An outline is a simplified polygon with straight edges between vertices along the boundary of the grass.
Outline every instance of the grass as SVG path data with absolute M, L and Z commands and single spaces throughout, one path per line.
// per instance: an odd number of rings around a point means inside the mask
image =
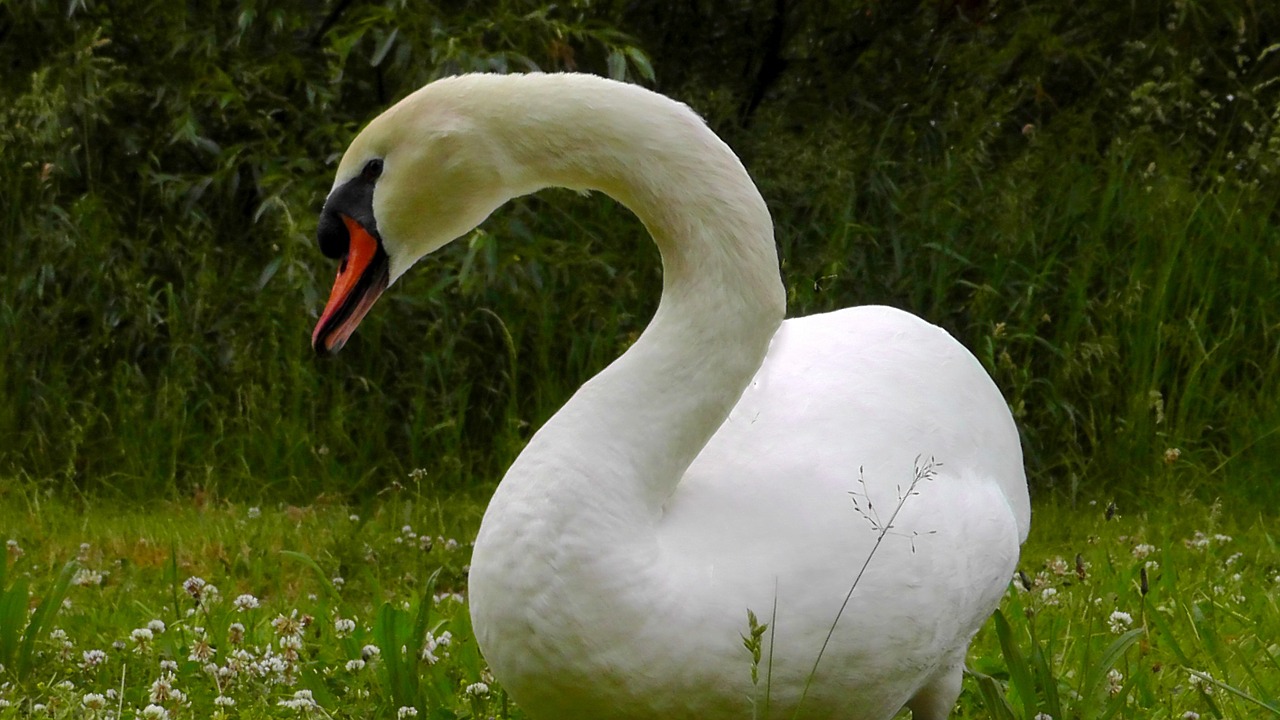
M 8 545 L 5 589 L 22 607 L 47 607 L 46 615 L 4 612 L 13 603 L 0 598 L 0 718 L 143 717 L 153 703 L 175 718 L 345 717 L 522 718 L 488 673 L 473 641 L 465 605 L 467 554 L 483 508 L 483 496 L 437 494 L 421 475 L 357 507 L 321 498 L 312 504 L 254 507 L 203 496 L 139 506 L 112 506 L 57 496 L 27 485 L 3 494 L 0 519 Z M 999 614 L 975 639 L 957 718 L 1194 718 L 1280 717 L 1280 551 L 1271 532 L 1276 515 L 1230 499 L 1206 502 L 1185 489 L 1197 474 L 1174 463 L 1169 475 L 1115 505 L 1099 498 L 1072 506 L 1058 494 L 1036 503 L 1033 530 L 1020 562 L 1023 578 L 1011 584 Z M 746 679 L 769 648 L 746 646 L 741 659 Z M 18 660 L 29 621 L 29 660 Z

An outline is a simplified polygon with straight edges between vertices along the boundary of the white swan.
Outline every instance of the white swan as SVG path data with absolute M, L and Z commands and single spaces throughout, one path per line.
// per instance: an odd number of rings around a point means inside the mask
M 861 307 L 783 322 L 784 297 L 767 208 L 737 157 L 687 107 L 645 89 L 584 75 L 461 76 L 429 84 L 373 120 L 346 150 L 319 224 L 320 245 L 344 263 L 312 339 L 317 351 L 337 351 L 384 288 L 421 257 L 470 230 L 508 199 L 551 186 L 604 191 L 639 215 L 661 250 L 665 285 L 654 320 L 629 350 L 585 385 L 536 433 L 500 484 L 482 522 L 470 569 L 470 602 L 475 634 L 494 675 L 530 717 L 548 720 L 588 718 L 739 720 L 755 717 L 884 720 L 908 706 L 917 720 L 945 719 L 958 696 L 966 647 L 1006 590 L 1031 519 L 1019 438 L 1002 396 L 975 358 L 944 331 L 907 313 L 886 307 Z M 751 656 L 743 646 L 749 609 L 767 623 L 757 686 L 751 682 Z M 873 556 L 873 547 L 896 507 L 901 509 Z

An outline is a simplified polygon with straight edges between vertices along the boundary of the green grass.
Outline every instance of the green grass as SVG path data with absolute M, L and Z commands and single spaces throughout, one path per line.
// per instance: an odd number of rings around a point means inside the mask
M 102 693 L 106 708 L 96 716 L 130 718 L 153 701 L 162 677 L 185 698 L 162 700 L 172 717 L 299 717 L 299 711 L 283 704 L 310 690 L 316 717 L 395 717 L 400 707 L 415 707 L 421 717 L 523 717 L 487 673 L 470 631 L 465 604 L 465 567 L 485 497 L 437 494 L 421 475 L 357 507 L 321 498 L 308 506 L 274 505 L 257 508 L 204 496 L 135 506 L 106 505 L 51 495 L 31 486 L 18 486 L 0 497 L 0 540 L 11 540 L 4 590 L 28 596 L 21 607 L 53 606 L 57 613 L 29 616 L 35 631 L 28 662 L 18 661 L 12 640 L 24 635 L 27 615 L 6 613 L 0 601 L 1 719 L 34 717 L 81 718 L 86 693 Z M 1033 530 L 1020 564 L 1030 591 L 1013 582 L 998 616 L 979 633 L 969 657 L 970 674 L 955 718 L 1144 718 L 1261 718 L 1280 715 L 1280 551 L 1271 532 L 1277 516 L 1235 500 L 1206 502 L 1185 489 L 1198 473 L 1175 462 L 1166 478 L 1154 480 L 1109 512 L 1107 499 L 1070 506 L 1056 496 L 1036 504 Z M 183 586 L 193 576 L 217 586 L 219 599 L 199 601 Z M 59 605 L 58 577 L 74 562 L 74 579 Z M 759 660 L 744 646 L 742 665 L 745 680 Z M 281 647 L 281 637 L 298 633 L 296 658 Z M 131 634 L 157 620 L 151 639 L 140 644 Z M 234 599 L 248 593 L 259 605 L 240 612 Z M 97 649 L 107 654 L 101 664 L 87 666 L 85 652 Z M 239 665 L 239 673 L 210 674 L 201 667 Z M 280 659 L 272 670 L 262 670 L 267 647 Z M 349 634 L 334 627 L 339 618 L 355 620 Z M 215 651 L 207 660 L 198 659 L 204 642 Z M 219 694 L 235 701 L 233 706 L 214 705 Z M 243 624 L 243 638 L 236 638 L 231 624 Z M 30 715 L 38 703 L 48 715 Z

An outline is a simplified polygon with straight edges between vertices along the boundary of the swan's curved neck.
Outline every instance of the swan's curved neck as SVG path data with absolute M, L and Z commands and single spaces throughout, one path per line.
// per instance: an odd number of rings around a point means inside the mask
M 520 485 L 544 499 L 562 490 L 611 509 L 606 515 L 636 512 L 640 523 L 658 513 L 695 457 L 722 424 L 759 367 L 786 310 L 768 209 L 738 158 L 689 108 L 638 87 L 548 77 L 544 85 L 514 85 L 483 117 L 495 119 L 491 129 L 512 161 L 511 186 L 521 193 L 552 185 L 603 191 L 625 205 L 641 219 L 660 249 L 665 283 L 658 310 L 644 333 L 625 354 L 589 382 L 536 434 L 502 485 Z

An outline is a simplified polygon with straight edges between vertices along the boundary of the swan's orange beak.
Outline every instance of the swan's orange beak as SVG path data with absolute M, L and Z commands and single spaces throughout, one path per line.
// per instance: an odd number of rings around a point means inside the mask
M 377 299 L 389 285 L 389 264 L 387 256 L 380 243 L 359 222 L 344 214 L 342 218 L 349 235 L 348 251 L 344 257 L 327 303 L 313 332 L 312 341 L 313 349 L 320 354 L 336 353 L 345 343 Z

